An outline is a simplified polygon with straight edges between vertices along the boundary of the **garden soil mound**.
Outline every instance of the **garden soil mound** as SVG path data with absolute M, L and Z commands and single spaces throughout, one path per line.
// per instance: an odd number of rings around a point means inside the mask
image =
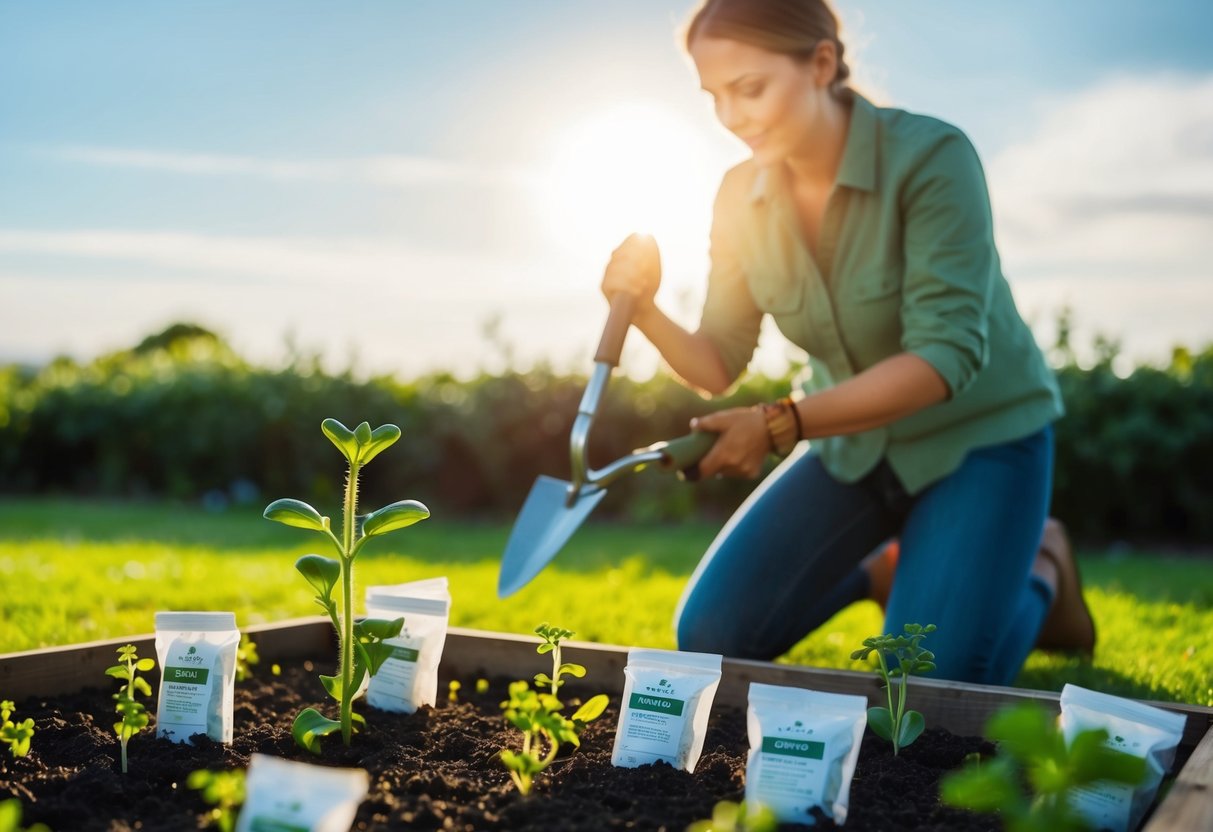
M 253 752 L 324 765 L 364 768 L 370 773 L 371 787 L 352 828 L 360 830 L 529 830 L 581 832 L 622 829 L 682 831 L 693 821 L 709 817 L 716 801 L 743 799 L 747 741 L 744 712 L 732 707 L 714 708 L 702 756 L 693 775 L 661 763 L 630 770 L 610 765 L 618 696 L 604 715 L 585 729 L 580 750 L 565 752 L 539 777 L 529 798 L 520 797 L 496 756 L 503 748 L 518 747 L 520 732 L 505 724 L 499 708 L 509 680 L 495 678 L 486 694 L 469 693 L 476 681 L 464 678 L 457 703 L 445 700 L 411 715 L 389 714 L 362 707 L 370 726 L 347 750 L 337 737 L 327 737 L 322 758 L 296 749 L 289 731 L 295 713 L 309 705 L 334 714 L 316 675 L 332 671 L 332 659 L 286 670 L 277 678 L 260 668 L 257 678 L 236 684 L 234 744 L 226 747 L 199 736 L 186 745 L 154 738 L 154 724 L 129 742 L 129 774 L 121 774 L 110 690 L 97 689 L 70 696 L 31 699 L 17 705 L 19 718 L 34 717 L 37 731 L 29 757 L 0 760 L 0 799 L 17 796 L 24 806 L 24 823 L 43 822 L 56 832 L 162 832 L 206 828 L 208 807 L 184 783 L 192 770 L 245 768 Z M 972 752 L 992 753 L 989 743 L 930 729 L 896 759 L 888 743 L 866 734 L 851 791 L 847 830 L 998 830 L 997 819 L 942 807 L 937 800 L 937 779 Z M 570 684 L 560 690 L 570 713 L 578 695 L 588 697 L 597 691 Z M 828 821 L 815 828 L 834 828 Z

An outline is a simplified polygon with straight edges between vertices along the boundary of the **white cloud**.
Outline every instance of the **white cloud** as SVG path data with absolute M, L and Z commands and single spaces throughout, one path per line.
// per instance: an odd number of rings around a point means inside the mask
M 1097 331 L 1123 339 L 1127 351 L 1136 356 L 1158 359 L 1177 341 L 1200 347 L 1213 339 L 1213 220 L 1213 76 L 1193 77 L 1114 78 L 1091 88 L 1047 102 L 1044 118 L 1032 137 L 995 157 L 988 167 L 1001 254 L 1022 306 L 1055 309 L 1067 303 L 1074 308 L 1080 338 Z
M 500 186 L 526 186 L 532 178 L 524 171 L 494 170 L 433 158 L 389 154 L 350 158 L 320 159 L 280 159 L 246 156 L 90 146 L 68 146 L 39 150 L 42 155 L 93 166 L 136 169 L 197 176 L 232 176 L 284 181 L 335 183 L 346 182 L 385 187 L 409 187 L 421 184 L 442 183 Z

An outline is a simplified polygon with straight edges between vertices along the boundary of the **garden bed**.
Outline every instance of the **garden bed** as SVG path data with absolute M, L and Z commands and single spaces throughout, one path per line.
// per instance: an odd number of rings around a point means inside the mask
M 559 757 L 526 800 L 517 794 L 495 754 L 516 741 L 517 732 L 506 728 L 498 707 L 508 681 L 546 669 L 531 637 L 452 629 L 444 653 L 439 692 L 454 678 L 462 683 L 458 701 L 408 715 L 383 714 L 363 707 L 371 726 L 348 750 L 331 737 L 320 760 L 296 749 L 289 734 L 292 716 L 305 705 L 329 706 L 316 674 L 333 670 L 332 629 L 326 618 L 249 628 L 263 658 L 254 679 L 236 685 L 235 742 L 229 748 L 208 741 L 186 746 L 155 739 L 149 729 L 130 742 L 130 774 L 120 774 L 105 667 L 113 663 L 115 647 L 132 640 L 144 655 L 154 654 L 150 636 L 0 656 L 0 695 L 17 700 L 20 717 L 34 717 L 37 729 L 30 757 L 0 762 L 0 797 L 17 796 L 26 807 L 26 823 L 41 820 L 56 830 L 175 830 L 201 827 L 206 807 L 183 783 L 194 768 L 242 768 L 254 752 L 334 765 L 365 768 L 371 773 L 371 791 L 358 813 L 356 829 L 684 829 L 688 822 L 708 816 L 716 800 L 742 798 L 747 745 L 744 711 L 750 681 L 867 695 L 874 704 L 883 695 L 873 675 L 726 659 L 703 756 L 693 775 L 661 765 L 630 770 L 609 765 L 627 648 L 569 642 L 567 657 L 588 667 L 586 687 L 568 686 L 566 699 L 605 691 L 613 695 L 613 707 L 585 731 L 582 750 Z M 990 818 L 967 815 L 936 805 L 934 780 L 983 744 L 975 738 L 994 709 L 1030 698 L 1056 710 L 1056 693 L 915 680 L 912 701 L 933 729 L 895 760 L 884 743 L 866 736 L 851 796 L 852 813 L 846 829 L 998 829 Z M 1162 704 L 1189 716 L 1179 756 L 1182 772 L 1146 827 L 1151 832 L 1212 828 L 1213 709 Z M 475 694 L 476 679 L 491 680 L 488 693 Z M 282 676 L 270 675 L 270 664 L 282 664 Z

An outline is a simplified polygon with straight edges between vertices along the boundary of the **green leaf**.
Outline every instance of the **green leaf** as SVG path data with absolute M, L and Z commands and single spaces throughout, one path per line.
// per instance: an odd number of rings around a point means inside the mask
M 913 743 L 922 733 L 925 728 L 925 721 L 922 714 L 916 711 L 910 710 L 904 713 L 898 734 L 897 745 L 900 749 L 906 747 Z
M 1002 811 L 1014 815 L 1015 810 L 1026 811 L 1025 800 L 1017 783 L 1015 769 L 1010 760 L 1000 758 L 987 763 L 967 766 L 960 771 L 947 774 L 940 783 L 940 797 L 945 804 L 980 812 Z
M 299 558 L 295 563 L 295 567 L 316 591 L 319 597 L 324 600 L 320 601 L 321 607 L 326 607 L 334 587 L 340 578 L 341 568 L 340 562 L 314 554 L 308 554 Z
M 138 671 L 149 671 L 155 667 L 155 660 L 148 658 L 144 658 L 138 660 L 135 664 L 135 669 Z
M 354 627 L 354 634 L 357 639 L 375 639 L 379 640 L 397 637 L 401 632 L 405 620 L 402 616 L 392 620 L 382 619 L 365 618 L 355 622 Z
M 570 675 L 579 678 L 586 676 L 586 668 L 580 664 L 570 663 L 562 663 L 557 671 L 558 675 Z
M 373 537 L 404 528 L 429 517 L 430 513 L 426 505 L 414 500 L 402 500 L 379 509 L 365 518 L 362 529 L 363 533 L 366 537 Z
M 367 672 L 372 676 L 376 675 L 386 660 L 390 658 L 394 649 L 392 645 L 379 642 L 375 642 L 362 645 L 367 654 L 365 660 L 367 667 Z
M 338 676 L 320 675 L 319 677 L 325 689 L 332 698 L 338 702 L 342 702 L 342 679 Z
M 538 645 L 536 649 L 537 653 L 541 654 L 545 654 L 552 651 L 555 647 L 555 644 L 549 642 L 545 642 Z
M 345 427 L 341 422 L 331 418 L 325 418 L 321 426 L 322 431 L 345 457 L 352 463 L 357 459 L 358 447 L 354 432 Z
M 341 723 L 327 718 L 314 709 L 308 708 L 300 712 L 295 719 L 292 726 L 292 735 L 296 743 L 302 748 L 316 755 L 321 753 L 319 738 L 341 731 Z
M 266 507 L 263 516 L 267 519 L 290 526 L 323 532 L 329 529 L 329 518 L 320 515 L 318 511 L 308 504 L 302 501 L 290 498 L 283 498 L 274 501 Z
M 373 458 L 396 442 L 401 436 L 400 428 L 391 424 L 379 426 L 372 431 L 368 442 L 360 446 L 359 453 L 359 462 L 364 465 L 370 462 Z
M 372 436 L 372 431 L 368 422 L 364 421 L 357 426 L 354 431 L 354 437 L 360 450 L 364 447 L 370 444 Z
M 125 680 L 129 680 L 130 671 L 126 665 L 116 665 L 106 669 L 105 674 L 117 678 Z
M 133 677 L 132 683 L 136 691 L 142 693 L 146 696 L 150 696 L 152 692 L 149 683 L 143 677 Z
M 892 741 L 893 735 L 893 720 L 892 715 L 888 708 L 882 707 L 872 707 L 867 710 L 869 726 L 876 735 L 884 739 Z
M 595 696 L 583 703 L 570 718 L 575 722 L 587 723 L 599 717 L 605 710 L 609 703 L 609 697 L 603 693 Z

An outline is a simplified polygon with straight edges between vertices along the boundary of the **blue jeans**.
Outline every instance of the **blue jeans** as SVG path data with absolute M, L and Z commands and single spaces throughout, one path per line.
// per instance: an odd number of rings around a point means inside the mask
M 679 649 L 763 660 L 775 659 L 849 603 L 868 597 L 868 577 L 859 565 L 862 558 L 892 536 L 900 537 L 900 556 L 886 611 L 885 632 L 899 634 L 904 623 L 936 624 L 938 628 L 923 644 L 936 654 L 936 677 L 986 684 L 1011 684 L 1031 649 L 1052 600 L 1050 587 L 1030 574 L 1051 500 L 1053 430 L 1048 427 L 1026 438 L 969 452 L 959 469 L 916 495 L 908 495 L 886 462 L 855 484 L 840 483 L 828 474 L 817 455 L 802 448 L 782 463 L 751 495 L 727 523 L 704 556 L 685 591 L 675 618 Z

